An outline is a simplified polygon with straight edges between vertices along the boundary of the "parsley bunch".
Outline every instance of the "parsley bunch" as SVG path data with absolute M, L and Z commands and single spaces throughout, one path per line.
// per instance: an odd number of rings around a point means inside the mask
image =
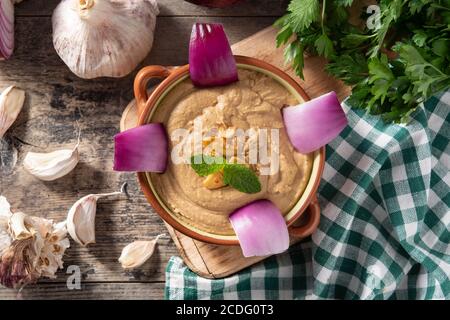
M 380 114 L 386 121 L 406 122 L 410 114 L 422 102 L 431 96 L 450 87 L 450 0 L 382 0 L 378 1 L 379 15 L 367 13 L 367 1 L 345 0 L 291 0 L 287 13 L 274 24 L 280 29 L 277 36 L 277 47 L 286 44 L 285 59 L 292 64 L 296 74 L 303 78 L 304 53 L 323 56 L 329 61 L 326 69 L 329 73 L 352 87 L 352 93 L 348 101 L 351 106 L 368 110 L 372 114 Z

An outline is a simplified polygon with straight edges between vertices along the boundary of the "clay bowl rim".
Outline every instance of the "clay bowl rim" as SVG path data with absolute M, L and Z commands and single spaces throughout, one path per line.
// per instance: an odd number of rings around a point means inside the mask
M 153 191 L 148 180 L 148 173 L 144 172 L 138 172 L 137 175 L 140 186 L 147 200 L 162 219 L 176 230 L 194 239 L 204 242 L 217 245 L 240 245 L 236 235 L 230 236 L 236 239 L 226 239 L 227 236 L 219 235 L 213 236 L 213 233 L 203 231 L 204 235 L 196 231 L 177 220 L 160 202 L 157 195 Z M 142 113 L 139 115 L 138 126 L 149 123 L 149 117 L 153 107 L 173 84 L 186 76 L 189 72 L 189 64 L 178 67 L 168 67 L 170 74 L 154 89 L 146 103 Z M 304 101 L 311 100 L 304 90 L 295 80 L 282 70 L 264 61 L 251 57 L 235 55 L 235 58 L 238 65 L 247 65 L 261 69 L 277 76 L 287 83 Z M 316 195 L 321 179 L 325 162 L 325 146 L 315 151 L 315 157 L 319 157 L 319 163 L 316 170 L 316 175 L 309 192 L 301 207 L 297 211 L 286 223 L 289 226 L 296 222 L 306 210 Z M 298 200 L 297 204 L 302 200 L 303 194 Z M 307 188 L 310 183 L 308 181 Z M 310 178 L 312 178 L 312 172 Z

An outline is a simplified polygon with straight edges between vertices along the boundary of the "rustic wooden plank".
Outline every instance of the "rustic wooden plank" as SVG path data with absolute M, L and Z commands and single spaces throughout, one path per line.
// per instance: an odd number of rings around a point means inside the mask
M 172 228 L 169 224 L 166 223 L 166 226 L 170 235 L 179 251 L 179 255 L 180 254 L 184 262 L 190 270 L 204 277 L 209 278 L 214 278 L 207 266 L 207 263 L 199 250 L 196 245 L 196 241 L 192 238 L 188 237 Z
M 111 283 L 81 283 L 81 290 L 69 290 L 65 283 L 52 283 L 42 284 L 38 286 L 29 286 L 24 288 L 19 295 L 15 290 L 0 288 L 0 300 L 30 299 L 37 300 L 51 299 L 56 300 L 72 300 L 89 299 L 104 300 L 108 299 L 137 300 L 162 299 L 164 296 L 164 282 L 148 283 L 143 282 L 139 283 L 131 283 L 113 282 Z
M 197 17 L 214 16 L 247 16 L 251 17 L 270 16 L 281 16 L 286 10 L 289 0 L 245 0 L 233 6 L 225 8 L 209 8 L 196 5 L 180 0 L 158 0 L 160 12 L 160 16 L 193 16 Z M 60 0 L 26 0 L 18 5 L 15 13 L 19 16 L 50 16 Z

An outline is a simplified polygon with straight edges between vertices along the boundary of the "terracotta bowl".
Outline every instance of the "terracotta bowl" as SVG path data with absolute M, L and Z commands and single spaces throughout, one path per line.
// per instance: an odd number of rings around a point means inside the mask
M 179 67 L 149 66 L 144 68 L 137 74 L 134 84 L 134 91 L 137 103 L 139 116 L 138 126 L 152 122 L 152 115 L 162 100 L 176 84 L 189 77 L 189 64 Z M 316 230 L 320 219 L 320 208 L 316 197 L 316 193 L 324 167 L 325 157 L 325 147 L 314 152 L 312 170 L 309 181 L 304 192 L 296 204 L 285 216 L 286 223 L 289 227 L 290 234 L 295 237 L 302 238 L 309 236 Z M 220 245 L 238 245 L 239 243 L 236 235 L 220 235 L 204 231 L 195 226 L 182 221 L 173 213 L 159 196 L 153 186 L 150 174 L 145 172 L 139 172 L 138 177 L 140 185 L 147 199 L 164 221 L 180 232 L 192 238 L 208 243 Z M 310 99 L 302 88 L 286 73 L 270 64 L 254 58 L 241 56 L 235 56 L 238 68 L 248 69 L 263 73 L 271 77 L 281 84 L 288 90 L 300 101 L 306 101 Z M 147 86 L 150 80 L 155 78 L 164 79 L 148 97 Z

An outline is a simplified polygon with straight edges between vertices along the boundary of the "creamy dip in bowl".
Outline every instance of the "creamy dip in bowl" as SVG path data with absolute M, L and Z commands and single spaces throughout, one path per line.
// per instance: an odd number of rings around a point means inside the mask
M 301 89 L 291 78 L 275 67 L 255 59 L 244 57 L 237 57 L 239 81 L 226 86 L 206 88 L 195 88 L 190 80 L 187 66 L 169 70 L 159 69 L 159 76 L 170 76 L 158 86 L 148 100 L 143 90 L 149 78 L 156 76 L 155 71 L 137 76 L 135 84 L 135 90 L 141 113 L 139 123 L 160 122 L 164 124 L 169 138 L 169 160 L 166 172 L 162 174 L 154 173 L 139 173 L 139 180 L 146 196 L 162 218 L 176 229 L 194 238 L 215 244 L 239 244 L 227 216 L 235 210 L 257 199 L 269 199 L 283 212 L 288 225 L 292 225 L 311 203 L 315 203 L 312 215 L 302 228 L 310 234 L 317 226 L 319 211 L 318 206 L 314 201 L 324 162 L 324 148 L 307 155 L 296 152 L 290 143 L 284 128 L 281 110 L 285 105 L 296 105 L 308 99 L 307 95 Z M 235 134 L 238 129 L 248 133 L 250 128 L 258 134 L 261 129 L 274 130 L 279 134 L 268 138 L 268 155 L 277 155 L 277 165 L 274 170 L 268 163 L 253 163 L 249 165 L 257 174 L 261 184 L 261 191 L 253 194 L 241 192 L 229 186 L 213 189 L 204 186 L 205 177 L 200 177 L 192 168 L 189 163 L 181 163 L 173 157 L 186 157 L 186 152 L 192 145 L 194 133 L 200 131 L 202 135 L 202 146 L 214 151 L 222 148 L 221 142 Z M 249 163 L 249 150 L 253 139 L 257 139 L 258 135 L 247 134 L 243 141 L 244 162 Z M 276 139 L 279 144 L 275 151 L 270 143 Z M 189 133 L 184 136 L 177 134 L 180 129 Z M 209 137 L 212 131 L 213 137 Z

